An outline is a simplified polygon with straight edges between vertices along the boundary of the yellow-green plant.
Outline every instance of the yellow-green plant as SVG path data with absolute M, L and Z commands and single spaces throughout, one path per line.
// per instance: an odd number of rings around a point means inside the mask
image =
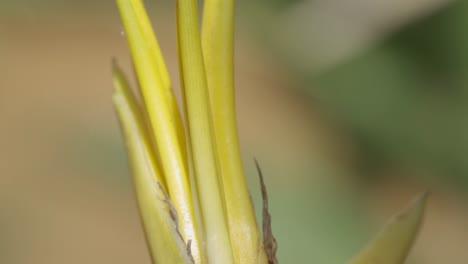
M 270 218 L 266 208 L 266 194 L 263 183 L 264 207 L 263 239 L 258 228 L 246 184 L 239 150 L 234 102 L 233 57 L 234 15 L 234 0 L 205 0 L 200 33 L 196 0 L 176 0 L 178 49 L 182 97 L 182 116 L 176 103 L 167 69 L 151 24 L 141 0 L 117 0 L 137 78 L 139 98 L 135 95 L 124 75 L 115 62 L 113 66 L 113 78 L 115 90 L 113 100 L 125 138 L 129 160 L 132 168 L 135 191 L 148 246 L 154 263 L 198 263 L 222 264 L 277 263 L 275 255 L 276 244 L 270 230 Z M 385 258 L 403 260 L 419 225 L 422 205 L 418 205 L 406 213 L 411 215 L 390 228 L 395 237 L 383 234 L 361 255 L 350 263 L 354 264 L 375 263 L 400 263 L 375 261 L 385 251 Z M 397 242 L 400 248 L 389 248 Z
M 425 205 L 427 198 L 427 193 L 424 193 L 415 199 L 407 209 L 400 213 L 394 216 L 373 241 L 372 241 L 356 256 L 346 264 L 400 264 L 404 262 L 415 239 L 422 223 Z

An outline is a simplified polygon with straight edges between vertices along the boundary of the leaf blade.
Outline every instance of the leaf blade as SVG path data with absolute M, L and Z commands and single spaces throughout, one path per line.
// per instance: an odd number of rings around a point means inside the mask
M 153 263 L 172 263 L 176 264 L 183 263 L 192 263 L 182 238 L 177 231 L 177 224 L 171 217 L 169 207 L 164 201 L 165 197 L 161 185 L 162 179 L 161 174 L 156 165 L 150 146 L 148 137 L 145 131 L 137 105 L 137 103 L 120 71 L 115 64 L 113 73 L 115 90 L 113 97 L 113 102 L 121 125 L 127 148 L 127 154 L 133 173 L 132 172 L 135 192 L 147 243 Z
M 198 9 L 196 0 L 177 0 L 176 5 L 179 55 L 181 75 L 183 85 L 184 95 L 190 138 L 194 173 L 197 185 L 204 230 L 207 253 L 209 263 L 234 263 L 225 209 L 224 197 L 221 180 L 217 166 L 213 126 L 211 117 L 212 113 L 210 106 L 204 62 L 198 25 Z
M 399 264 L 403 263 L 407 256 L 417 235 L 422 224 L 425 206 L 428 194 L 427 193 L 423 193 L 416 198 L 411 204 L 410 207 L 393 217 L 387 225 L 383 229 L 379 235 L 372 241 L 354 258 L 347 264 Z
M 240 152 L 236 120 L 234 88 L 234 0 L 204 0 L 202 32 L 202 43 L 207 79 L 215 138 L 216 154 L 223 186 L 231 242 L 236 263 L 266 263 L 266 256 L 261 244 L 261 238 L 246 182 Z
M 176 114 L 174 99 L 169 91 L 169 80 L 162 61 L 162 56 L 152 31 L 150 23 L 141 0 L 116 0 L 123 23 L 142 94 L 151 126 L 161 164 L 161 170 L 165 177 L 170 197 L 180 219 L 180 230 L 185 240 L 191 240 L 192 254 L 197 262 L 202 258 L 203 251 L 201 245 L 194 204 L 188 172 L 186 149 L 183 130 L 178 112 Z

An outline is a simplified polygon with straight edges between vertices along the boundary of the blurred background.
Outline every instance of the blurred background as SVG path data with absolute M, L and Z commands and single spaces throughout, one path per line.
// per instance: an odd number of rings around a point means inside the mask
M 464 263 L 468 257 L 468 35 L 468 1 L 434 0 L 237 0 L 236 75 L 238 118 L 245 167 L 257 210 L 261 208 L 259 186 L 253 163 L 254 156 L 261 162 L 269 191 L 274 233 L 279 243 L 279 259 L 281 263 L 305 263 L 340 264 L 357 252 L 390 217 L 421 191 L 430 190 L 431 194 L 423 228 L 407 263 L 414 264 Z M 121 136 L 111 103 L 110 59 L 115 56 L 129 72 L 130 61 L 122 28 L 114 1 L 30 0 L 1 0 L 0 8 L 0 264 L 150 263 L 138 217 Z M 174 14 L 174 1 L 146 1 L 174 83 L 178 86 Z

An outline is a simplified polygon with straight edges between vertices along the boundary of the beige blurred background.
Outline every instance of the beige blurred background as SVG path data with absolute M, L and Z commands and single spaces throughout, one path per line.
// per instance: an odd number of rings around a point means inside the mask
M 427 22 L 441 32 L 437 44 L 456 43 L 451 35 L 460 36 L 446 20 L 437 21 L 438 13 L 452 21 L 449 10 L 466 8 L 466 1 L 423 0 L 415 1 L 326 1 L 244 1 L 238 4 L 236 52 L 236 77 L 238 118 L 244 161 L 250 184 L 250 190 L 259 209 L 259 188 L 253 165 L 253 156 L 262 164 L 271 199 L 274 232 L 279 243 L 280 263 L 342 263 L 356 252 L 388 218 L 420 191 L 431 190 L 431 196 L 424 225 L 408 263 L 464 263 L 468 256 L 468 207 L 466 193 L 466 141 L 465 110 L 467 82 L 462 76 L 468 71 L 466 52 L 468 46 L 460 47 L 460 55 L 444 54 L 439 46 L 432 52 L 439 57 L 460 59 L 442 70 L 441 92 L 432 94 L 431 101 L 420 102 L 415 120 L 422 123 L 437 120 L 433 127 L 445 127 L 456 134 L 437 134 L 425 137 L 426 126 L 411 126 L 412 119 L 400 124 L 398 116 L 372 116 L 366 119 L 368 113 L 380 113 L 382 104 L 398 110 L 405 98 L 421 97 L 405 86 L 437 89 L 424 84 L 432 83 L 414 62 L 401 78 L 408 81 L 389 88 L 383 98 L 397 98 L 383 101 L 355 101 L 375 92 L 372 88 L 362 90 L 359 80 L 362 73 L 340 68 L 343 64 L 352 69 L 360 68 L 369 59 L 385 54 L 383 61 L 371 59 L 369 70 L 382 66 L 379 72 L 367 71 L 373 85 L 380 86 L 389 78 L 399 79 L 402 73 L 386 76 L 393 66 L 400 69 L 391 53 L 405 63 L 414 59 L 411 52 L 390 49 L 397 38 L 415 25 L 436 17 L 436 22 Z M 0 263 L 10 264 L 107 263 L 150 263 L 139 222 L 121 137 L 111 103 L 110 59 L 114 57 L 129 71 L 130 62 L 122 27 L 113 1 L 65 1 L 3 0 L 0 4 L 0 160 Z M 175 85 L 178 85 L 173 1 L 150 1 L 148 7 Z M 439 138 L 436 145 L 417 144 L 411 148 L 405 148 L 422 137 L 431 142 Z M 374 128 L 377 119 L 390 121 Z M 414 116 L 412 109 L 399 114 Z M 407 130 L 392 130 L 396 125 Z M 436 153 L 427 159 L 424 153 Z M 453 107 L 455 112 L 442 112 Z M 388 91 L 404 91 L 396 95 Z M 348 107 L 347 102 L 357 102 Z

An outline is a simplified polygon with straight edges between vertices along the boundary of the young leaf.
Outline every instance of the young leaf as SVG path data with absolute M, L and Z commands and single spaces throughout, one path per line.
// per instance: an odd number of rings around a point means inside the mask
M 409 251 L 416 237 L 422 222 L 427 197 L 427 193 L 424 193 L 412 202 L 410 207 L 392 218 L 389 223 L 385 226 L 379 235 L 360 253 L 347 264 L 402 264 L 406 258 Z
M 215 142 L 207 83 L 199 30 L 197 0 L 176 0 L 178 38 L 180 65 L 188 124 L 190 137 L 193 165 L 200 203 L 201 215 L 203 220 L 207 253 L 209 263 L 219 263 L 228 264 L 234 261 L 232 252 L 225 207 L 221 178 L 218 172 L 216 156 Z
M 184 132 L 180 124 L 180 116 L 174 108 L 175 104 L 172 95 L 169 91 L 169 79 L 163 63 L 161 54 L 141 0 L 116 0 L 125 30 L 133 61 L 142 93 L 161 163 L 161 170 L 165 177 L 169 195 L 180 218 L 180 230 L 185 241 L 191 241 L 192 253 L 197 262 L 203 258 L 197 226 L 198 226 L 188 173 L 188 166 L 185 143 L 182 139 Z
M 234 0 L 205 0 L 203 14 L 202 37 L 203 52 L 207 76 L 207 80 L 211 106 L 217 159 L 219 163 L 219 170 L 222 180 L 231 242 L 236 263 L 266 263 L 266 256 L 261 244 L 261 240 L 244 174 L 240 152 L 237 131 L 235 108 L 234 83 L 234 46 Z
M 128 156 L 133 173 L 133 181 L 140 213 L 150 253 L 154 263 L 171 263 L 175 264 L 184 263 L 189 264 L 193 263 L 192 259 L 187 250 L 184 242 L 178 230 L 177 222 L 171 216 L 170 205 L 166 202 L 167 197 L 163 194 L 162 178 L 159 170 L 156 166 L 150 147 L 148 137 L 143 126 L 137 103 L 126 82 L 120 70 L 114 64 L 114 72 L 113 72 L 115 91 L 113 97 L 113 102 L 118 115 L 126 143 Z

